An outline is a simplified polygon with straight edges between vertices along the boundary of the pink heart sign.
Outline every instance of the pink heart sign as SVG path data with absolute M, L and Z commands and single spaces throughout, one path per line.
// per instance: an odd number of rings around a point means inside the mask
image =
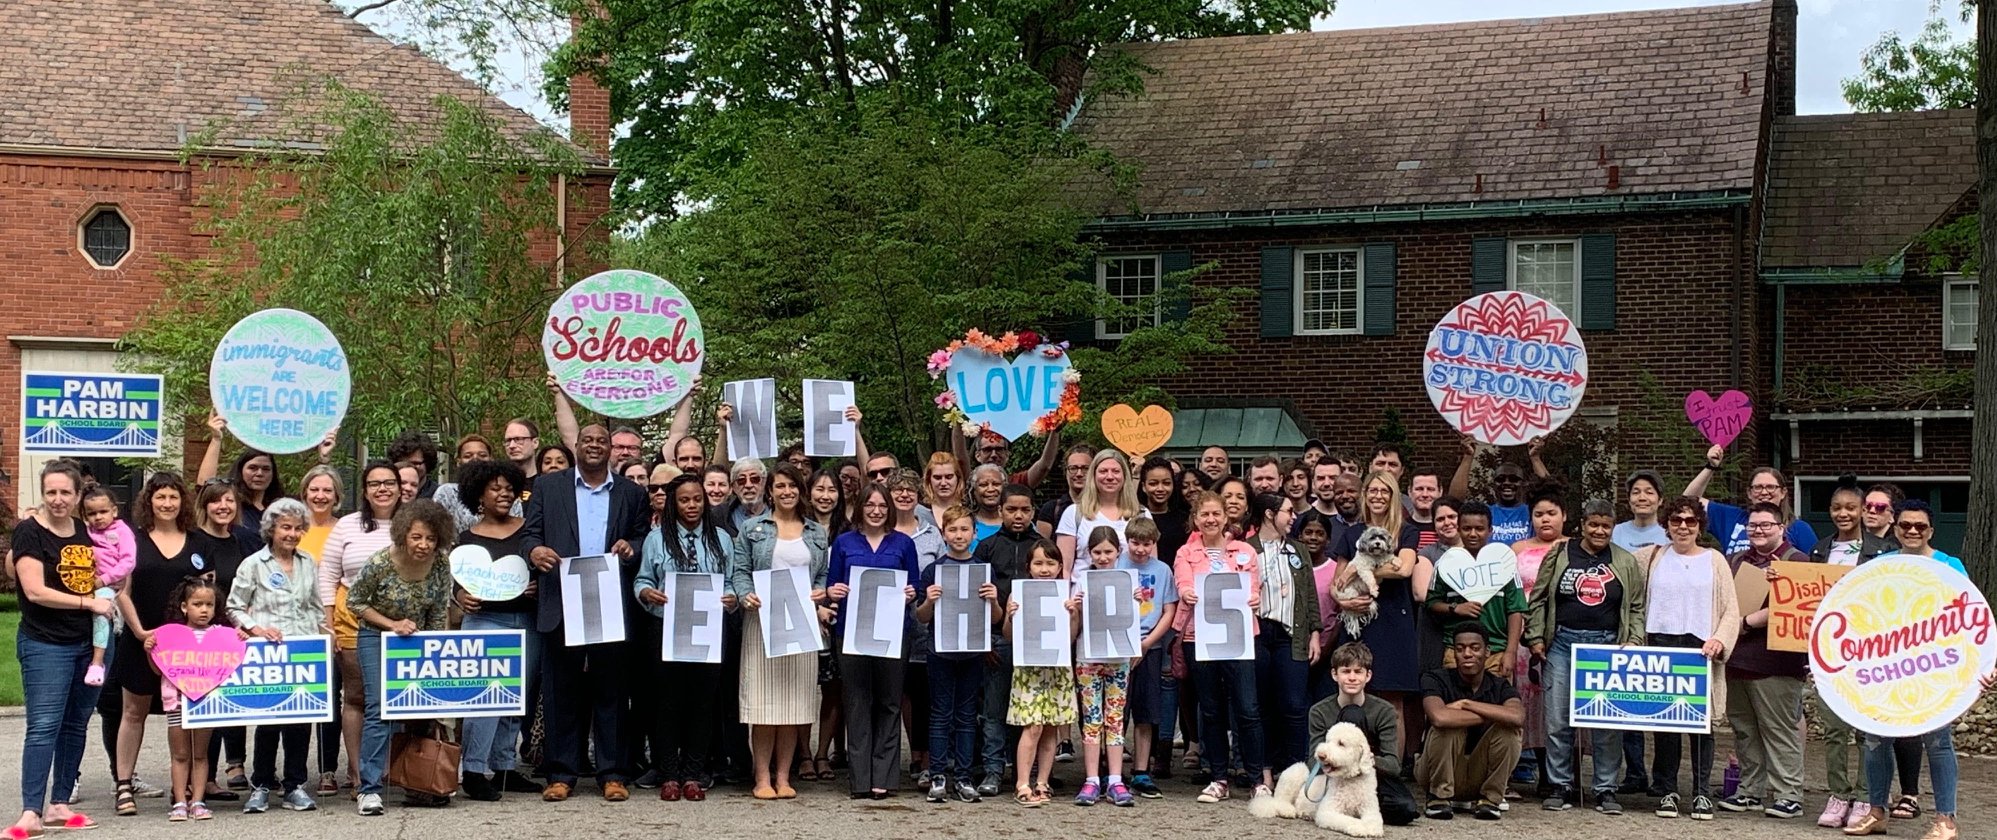
M 163 624 L 155 630 L 155 642 L 151 657 L 159 672 L 190 701 L 198 700 L 233 674 L 245 659 L 246 643 L 233 628 L 214 625 L 199 637 L 193 629 L 181 624 Z
M 1752 418 L 1753 409 L 1749 395 L 1737 390 L 1727 390 L 1716 399 L 1703 390 L 1695 390 L 1685 398 L 1685 415 L 1710 443 L 1724 448 L 1736 439 Z

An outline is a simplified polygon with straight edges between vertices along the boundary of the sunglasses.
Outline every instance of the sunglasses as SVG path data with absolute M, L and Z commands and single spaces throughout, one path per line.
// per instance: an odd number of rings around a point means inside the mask
M 896 468 L 883 468 L 868 472 L 867 475 L 872 478 L 886 478 L 891 476 L 896 472 Z
M 662 493 L 666 491 L 669 485 L 665 484 L 648 484 L 647 487 L 648 493 Z
M 1694 516 L 1673 516 L 1667 520 L 1669 524 L 1676 525 L 1698 525 L 1698 519 Z
M 1924 533 L 1930 531 L 1932 526 L 1926 523 L 1912 522 L 1902 522 L 1895 525 L 1899 530 L 1909 533 Z
M 1889 511 L 1892 507 L 1890 503 L 1865 503 L 1864 508 L 1867 512 L 1878 513 L 1883 513 Z

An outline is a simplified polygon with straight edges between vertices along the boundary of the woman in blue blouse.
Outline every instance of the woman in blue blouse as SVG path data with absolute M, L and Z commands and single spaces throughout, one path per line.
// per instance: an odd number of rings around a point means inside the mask
M 657 696 L 652 738 L 654 767 L 662 779 L 659 796 L 662 801 L 704 801 L 712 783 L 707 774 L 708 750 L 715 728 L 721 724 L 716 711 L 722 664 L 657 662 L 655 685 L 670 687 Z M 645 539 L 642 562 L 634 586 L 640 603 L 653 615 L 662 619 L 668 601 L 666 575 L 674 573 L 731 574 L 732 539 L 713 522 L 698 474 L 683 474 L 669 482 L 665 490 L 670 502 L 670 518 Z M 735 610 L 737 598 L 724 587 L 721 600 L 726 610 Z
M 901 700 L 908 644 L 903 644 L 901 656 L 889 658 L 856 653 L 850 645 L 839 657 L 851 774 L 850 791 L 852 798 L 886 799 L 898 781 L 900 761 Z M 891 527 L 892 509 L 888 488 L 873 482 L 862 489 L 858 528 L 838 536 L 831 545 L 827 578 L 829 599 L 839 607 L 833 630 L 834 638 L 843 638 L 846 613 L 853 608 L 846 602 L 856 569 L 871 567 L 903 570 L 905 574 L 903 629 L 904 642 L 910 633 L 905 606 L 915 598 L 915 583 L 921 576 L 915 541 Z

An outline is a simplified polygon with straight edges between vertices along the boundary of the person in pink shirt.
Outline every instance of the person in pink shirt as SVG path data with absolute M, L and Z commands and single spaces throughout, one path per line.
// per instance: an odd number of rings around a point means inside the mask
M 82 495 L 81 505 L 90 538 L 95 546 L 94 561 L 98 587 L 93 597 L 109 600 L 115 598 L 117 590 L 131 573 L 136 563 L 136 548 L 133 531 L 118 515 L 115 500 L 106 488 L 94 485 Z M 92 659 L 83 681 L 88 685 L 101 686 L 105 681 L 104 655 L 112 638 L 120 628 L 115 610 L 112 614 L 92 616 Z
M 1228 537 L 1226 501 L 1217 493 L 1202 492 L 1194 505 L 1196 532 L 1179 551 L 1174 564 L 1174 577 L 1180 601 L 1188 606 L 1174 617 L 1191 673 L 1197 685 L 1202 724 L 1202 753 L 1215 775 L 1197 799 L 1204 804 L 1229 799 L 1229 783 L 1226 776 L 1230 763 L 1230 733 L 1241 751 L 1242 765 L 1250 778 L 1259 778 L 1254 795 L 1268 796 L 1273 783 L 1264 758 L 1263 735 L 1253 658 L 1243 660 L 1201 661 L 1196 657 L 1194 612 L 1199 609 L 1199 593 L 1203 577 L 1216 572 L 1237 572 L 1246 574 L 1247 605 L 1251 610 L 1259 605 L 1260 580 L 1258 555 L 1249 544 Z M 1247 625 L 1251 636 L 1258 628 L 1252 618 Z M 1230 698 L 1235 706 L 1230 711 L 1225 704 Z

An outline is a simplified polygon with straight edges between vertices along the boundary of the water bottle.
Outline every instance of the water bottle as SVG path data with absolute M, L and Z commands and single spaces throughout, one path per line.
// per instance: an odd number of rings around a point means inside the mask
M 1741 770 L 1737 756 L 1730 752 L 1728 765 L 1724 773 L 1722 798 L 1731 798 L 1737 794 L 1741 778 Z

